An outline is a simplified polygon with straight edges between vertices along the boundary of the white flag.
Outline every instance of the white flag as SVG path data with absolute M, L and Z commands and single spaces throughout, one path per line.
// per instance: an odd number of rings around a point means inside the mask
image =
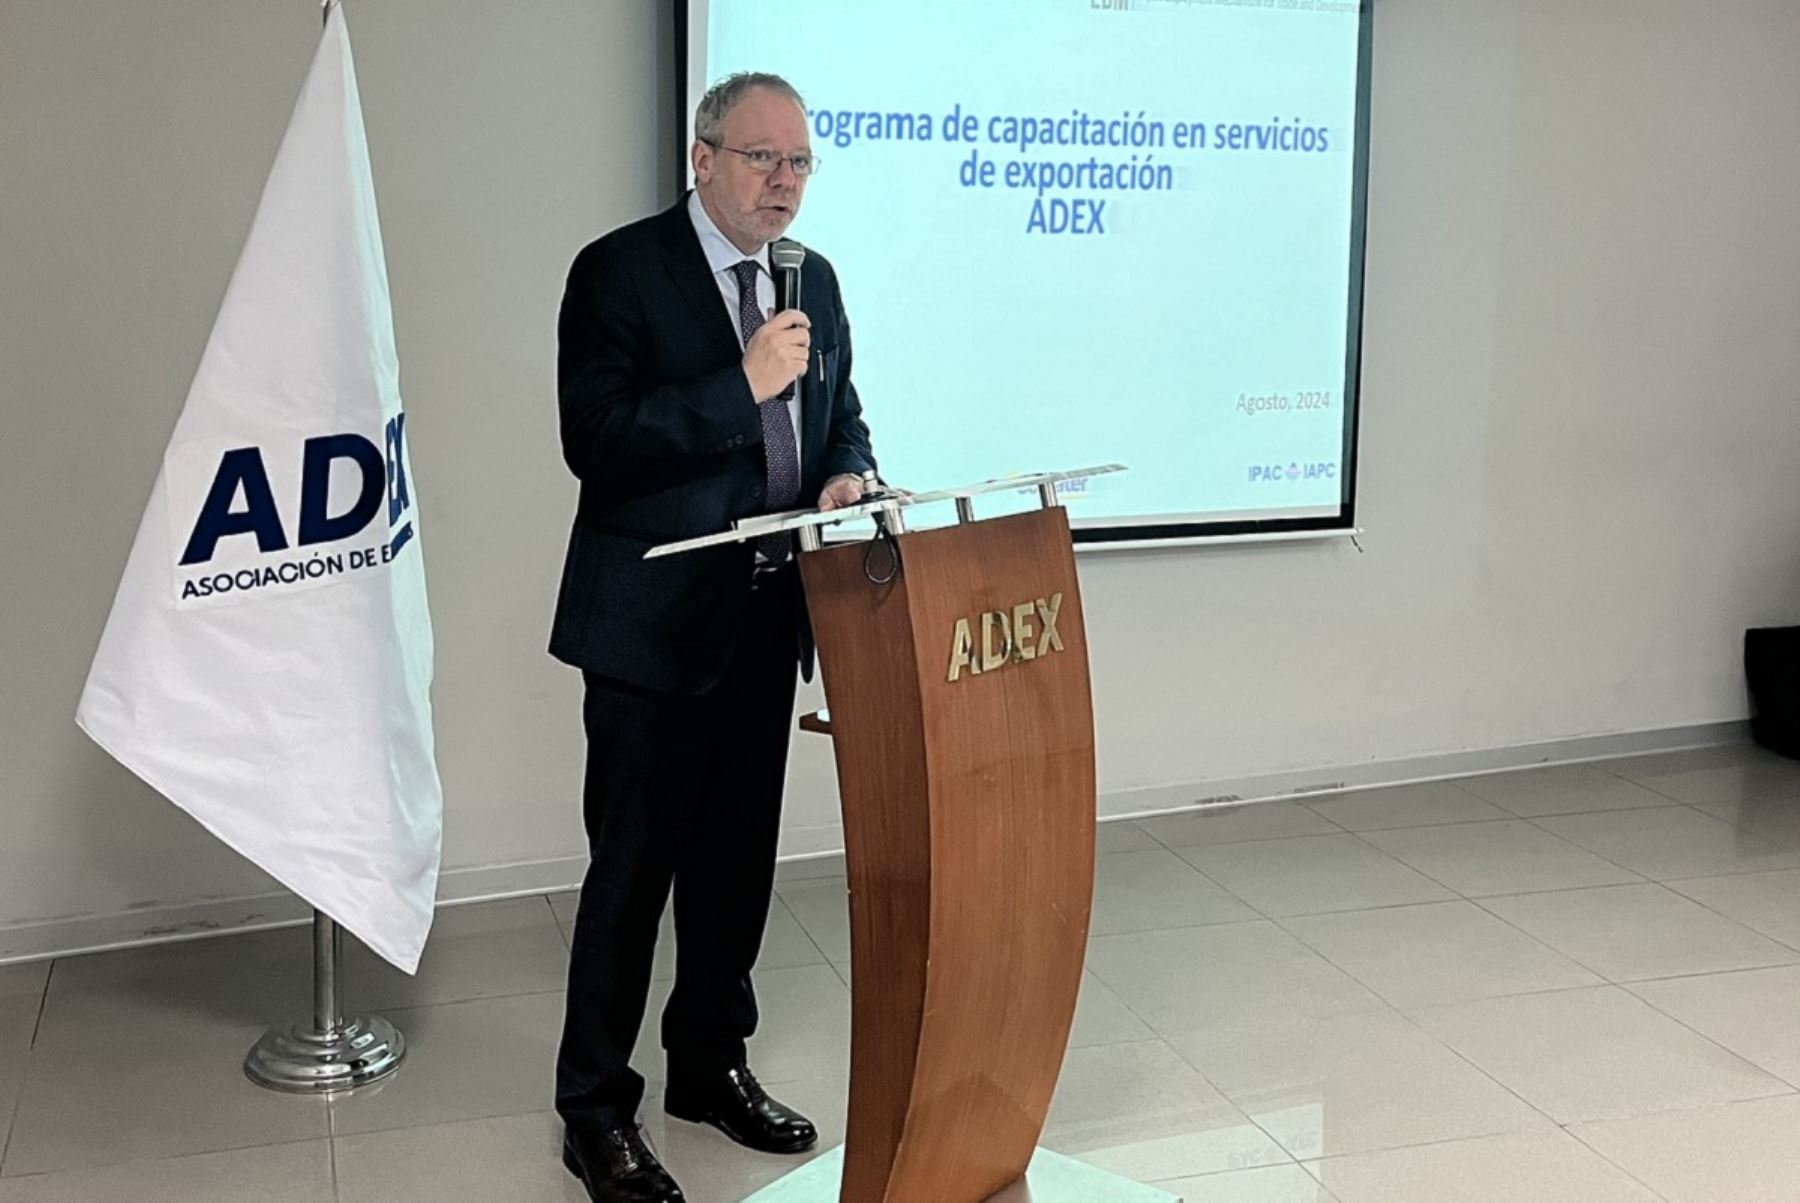
M 441 849 L 442 795 L 435 763 L 429 698 L 433 651 L 384 260 L 361 112 L 344 17 L 334 5 L 145 512 L 79 707 L 78 723 L 103 748 L 231 846 L 397 966 L 414 973 L 431 924 Z

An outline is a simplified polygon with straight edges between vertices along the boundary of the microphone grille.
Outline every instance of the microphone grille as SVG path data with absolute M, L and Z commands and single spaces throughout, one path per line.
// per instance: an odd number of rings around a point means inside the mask
M 789 239 L 779 239 L 770 244 L 770 261 L 772 269 L 776 271 L 791 270 L 800 270 L 805 258 L 805 248 L 796 241 Z

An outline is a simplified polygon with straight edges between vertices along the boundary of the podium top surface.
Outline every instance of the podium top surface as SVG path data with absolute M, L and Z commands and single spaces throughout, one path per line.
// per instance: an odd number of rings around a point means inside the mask
M 1114 463 L 1072 470 L 1045 472 L 989 480 L 973 484 L 918 493 L 884 491 L 855 504 L 826 511 L 811 508 L 757 516 L 740 520 L 730 529 L 710 535 L 660 545 L 647 551 L 645 560 L 708 547 L 751 540 L 769 534 L 831 526 L 885 512 L 1003 492 L 1035 489 L 1071 480 L 1084 479 L 1126 470 L 1124 465 Z

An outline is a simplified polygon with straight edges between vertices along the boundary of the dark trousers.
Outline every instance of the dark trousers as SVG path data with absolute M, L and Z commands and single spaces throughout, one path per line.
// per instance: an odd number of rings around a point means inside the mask
M 556 1071 L 557 1109 L 567 1124 L 582 1127 L 633 1122 L 646 1083 L 628 1064 L 644 1018 L 659 922 L 673 886 L 676 948 L 675 986 L 661 1020 L 662 1043 L 673 1072 L 705 1072 L 740 1061 L 759 1018 L 750 973 L 760 949 L 769 910 L 797 676 L 797 573 L 791 564 L 761 581 L 752 593 L 746 632 L 720 683 L 699 697 L 655 694 L 587 673 L 583 718 L 589 743 L 583 808 L 592 859 L 582 887 L 573 936 L 565 1025 Z

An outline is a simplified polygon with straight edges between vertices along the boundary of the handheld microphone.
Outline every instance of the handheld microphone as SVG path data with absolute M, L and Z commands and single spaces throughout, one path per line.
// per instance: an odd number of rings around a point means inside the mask
M 770 261 L 776 283 L 777 311 L 801 308 L 801 271 L 806 252 L 802 245 L 790 239 L 780 239 L 770 244 Z
M 801 271 L 806 252 L 802 245 L 790 239 L 780 239 L 770 243 L 770 263 L 775 282 L 777 312 L 800 308 L 802 300 Z M 795 386 L 791 383 L 777 396 L 778 400 L 790 400 L 795 394 Z

